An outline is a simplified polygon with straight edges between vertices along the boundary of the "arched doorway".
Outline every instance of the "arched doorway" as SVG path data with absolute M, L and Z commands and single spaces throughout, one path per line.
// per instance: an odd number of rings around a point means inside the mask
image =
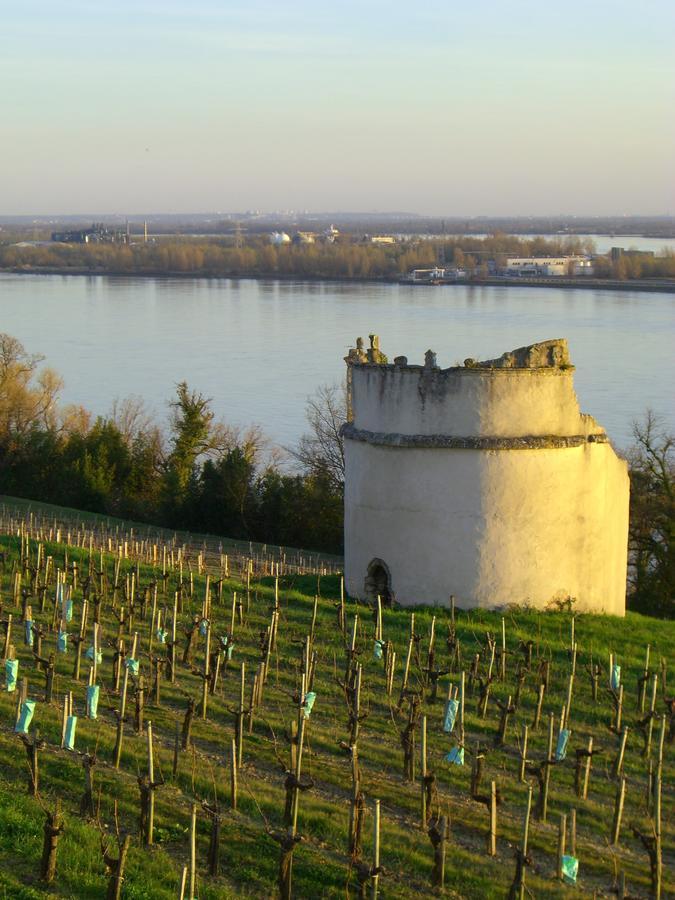
M 368 567 L 364 585 L 366 598 L 374 602 L 379 595 L 383 605 L 391 605 L 392 600 L 391 587 L 391 578 L 389 570 L 386 564 L 380 559 L 373 559 Z

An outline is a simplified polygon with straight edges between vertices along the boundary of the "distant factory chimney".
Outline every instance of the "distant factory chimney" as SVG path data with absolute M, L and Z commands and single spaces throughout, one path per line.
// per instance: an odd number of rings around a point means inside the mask
M 144 221 L 144 243 L 148 243 L 148 234 L 147 221 Z

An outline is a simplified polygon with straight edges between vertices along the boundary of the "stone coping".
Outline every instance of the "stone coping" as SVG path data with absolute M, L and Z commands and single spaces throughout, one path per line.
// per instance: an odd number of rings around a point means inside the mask
M 558 436 L 554 435 L 509 437 L 488 436 L 476 437 L 451 436 L 440 434 L 410 434 L 374 432 L 357 428 L 350 422 L 342 426 L 341 433 L 345 439 L 386 447 L 415 448 L 473 449 L 478 450 L 557 449 L 580 447 L 588 443 L 609 443 L 606 433 L 587 435 Z
M 570 364 L 563 367 L 544 366 L 534 367 L 505 367 L 480 365 L 472 366 L 453 366 L 445 368 L 435 367 L 428 368 L 423 365 L 411 364 L 399 365 L 391 363 L 376 363 L 352 361 L 348 361 L 348 365 L 356 369 L 366 369 L 390 372 L 404 372 L 439 376 L 448 375 L 481 375 L 486 376 L 496 374 L 522 375 L 526 373 L 532 375 L 569 375 L 575 372 L 575 366 Z

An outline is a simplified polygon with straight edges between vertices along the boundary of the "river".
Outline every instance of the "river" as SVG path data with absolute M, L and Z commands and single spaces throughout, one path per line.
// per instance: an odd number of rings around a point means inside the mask
M 576 371 L 575 382 L 582 409 L 597 418 L 620 448 L 631 442 L 631 425 L 649 406 L 675 430 L 672 390 L 675 379 L 675 295 L 604 290 L 475 286 L 412 287 L 404 285 L 275 281 L 20 275 L 0 274 L 0 330 L 19 338 L 30 353 L 40 353 L 64 379 L 63 402 L 81 404 L 99 415 L 108 412 L 114 399 L 140 394 L 157 417 L 165 421 L 175 384 L 182 380 L 209 397 L 218 416 L 235 425 L 259 424 L 276 443 L 290 446 L 304 430 L 304 404 L 319 384 L 339 381 L 344 375 L 343 358 L 357 336 L 377 332 L 388 356 L 407 355 L 410 361 L 422 363 L 425 350 L 434 349 L 443 368 L 468 358 L 489 359 L 516 347 L 548 338 L 567 337 Z

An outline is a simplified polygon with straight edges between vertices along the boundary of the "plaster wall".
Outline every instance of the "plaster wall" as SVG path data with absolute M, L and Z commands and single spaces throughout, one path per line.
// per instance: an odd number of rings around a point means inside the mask
M 376 432 L 421 435 L 440 434 L 451 437 L 468 437 L 572 436 L 604 433 L 590 415 L 581 414 L 574 389 L 572 368 L 475 368 L 426 369 L 416 366 L 358 366 L 351 366 L 351 392 L 354 428 Z
M 512 450 L 446 449 L 385 446 L 346 440 L 345 563 L 347 591 L 362 597 L 368 564 L 375 558 L 383 559 L 391 574 L 391 589 L 400 604 L 447 604 L 452 593 L 460 607 L 497 607 L 514 602 L 544 608 L 555 598 L 576 597 L 575 609 L 624 615 L 628 514 L 628 479 L 626 462 L 618 458 L 608 443 L 585 442 L 579 446 Z M 387 380 L 385 413 L 355 401 L 356 423 L 389 431 L 395 393 L 400 390 L 412 409 L 399 409 L 398 424 L 406 420 L 418 434 L 425 415 L 415 419 L 413 397 L 398 379 Z M 459 389 L 461 427 L 446 413 L 445 425 L 467 434 L 477 383 L 470 375 Z M 572 381 L 550 378 L 553 391 L 568 399 Z M 509 422 L 496 410 L 492 418 L 506 429 Z M 529 434 L 536 424 L 535 418 L 528 416 Z M 552 428 L 557 418 L 552 413 L 546 420 Z M 489 397 L 496 382 L 487 380 Z M 572 418 L 572 409 L 559 414 Z M 522 403 L 529 392 L 524 387 Z

